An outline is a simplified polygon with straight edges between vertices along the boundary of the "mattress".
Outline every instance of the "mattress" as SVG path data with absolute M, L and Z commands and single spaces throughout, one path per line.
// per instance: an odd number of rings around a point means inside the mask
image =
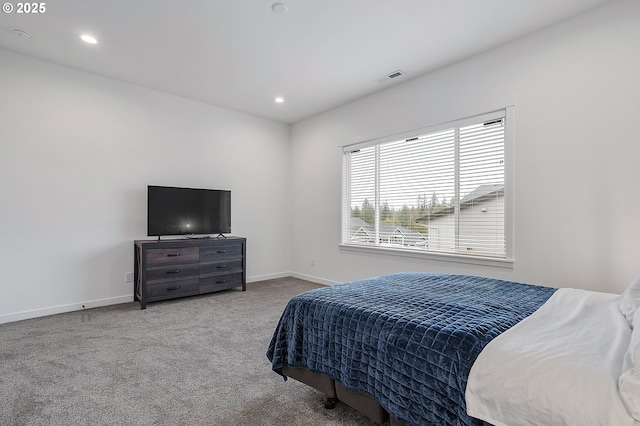
M 620 295 L 564 288 L 559 290 L 539 310 L 488 344 L 476 360 L 469 376 L 466 397 L 469 414 L 498 426 L 522 425 L 535 426 L 541 425 L 550 426 L 582 425 L 601 426 L 638 426 L 640 422 L 635 421 L 625 407 L 618 390 L 618 378 L 621 373 L 624 355 L 628 348 L 632 331 L 619 309 Z

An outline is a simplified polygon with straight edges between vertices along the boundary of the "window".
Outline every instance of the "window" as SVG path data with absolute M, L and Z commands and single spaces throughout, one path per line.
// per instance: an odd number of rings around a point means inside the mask
M 509 259 L 509 232 L 506 199 L 505 176 L 509 174 L 506 167 L 507 109 L 394 137 L 343 147 L 343 245 L 373 247 L 410 251 L 500 259 Z

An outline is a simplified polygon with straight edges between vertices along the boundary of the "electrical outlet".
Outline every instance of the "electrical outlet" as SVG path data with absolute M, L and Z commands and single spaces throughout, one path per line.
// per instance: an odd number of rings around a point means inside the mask
M 313 268 L 315 265 L 315 258 L 311 258 L 310 264 Z
M 132 283 L 134 280 L 134 273 L 132 272 L 127 272 L 125 275 L 125 283 Z

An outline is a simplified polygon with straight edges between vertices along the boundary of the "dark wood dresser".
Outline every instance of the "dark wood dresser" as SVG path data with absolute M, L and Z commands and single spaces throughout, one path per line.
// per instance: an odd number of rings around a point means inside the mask
M 239 287 L 246 291 L 246 238 L 232 236 L 224 238 L 184 239 L 166 240 L 134 240 L 134 301 L 139 301 L 142 309 L 146 308 L 146 303 L 162 300 L 201 294 Z

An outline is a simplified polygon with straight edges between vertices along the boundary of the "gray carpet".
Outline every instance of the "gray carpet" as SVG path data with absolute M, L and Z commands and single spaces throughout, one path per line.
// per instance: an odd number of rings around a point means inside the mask
M 0 425 L 338 425 L 373 425 L 368 419 L 342 403 L 332 410 L 324 410 L 322 394 L 294 380 L 285 381 L 272 371 L 265 353 L 278 320 L 288 300 L 297 294 L 319 286 L 293 277 L 249 284 L 246 293 L 236 290 L 149 304 L 146 310 L 140 310 L 137 303 L 129 303 L 0 325 Z

